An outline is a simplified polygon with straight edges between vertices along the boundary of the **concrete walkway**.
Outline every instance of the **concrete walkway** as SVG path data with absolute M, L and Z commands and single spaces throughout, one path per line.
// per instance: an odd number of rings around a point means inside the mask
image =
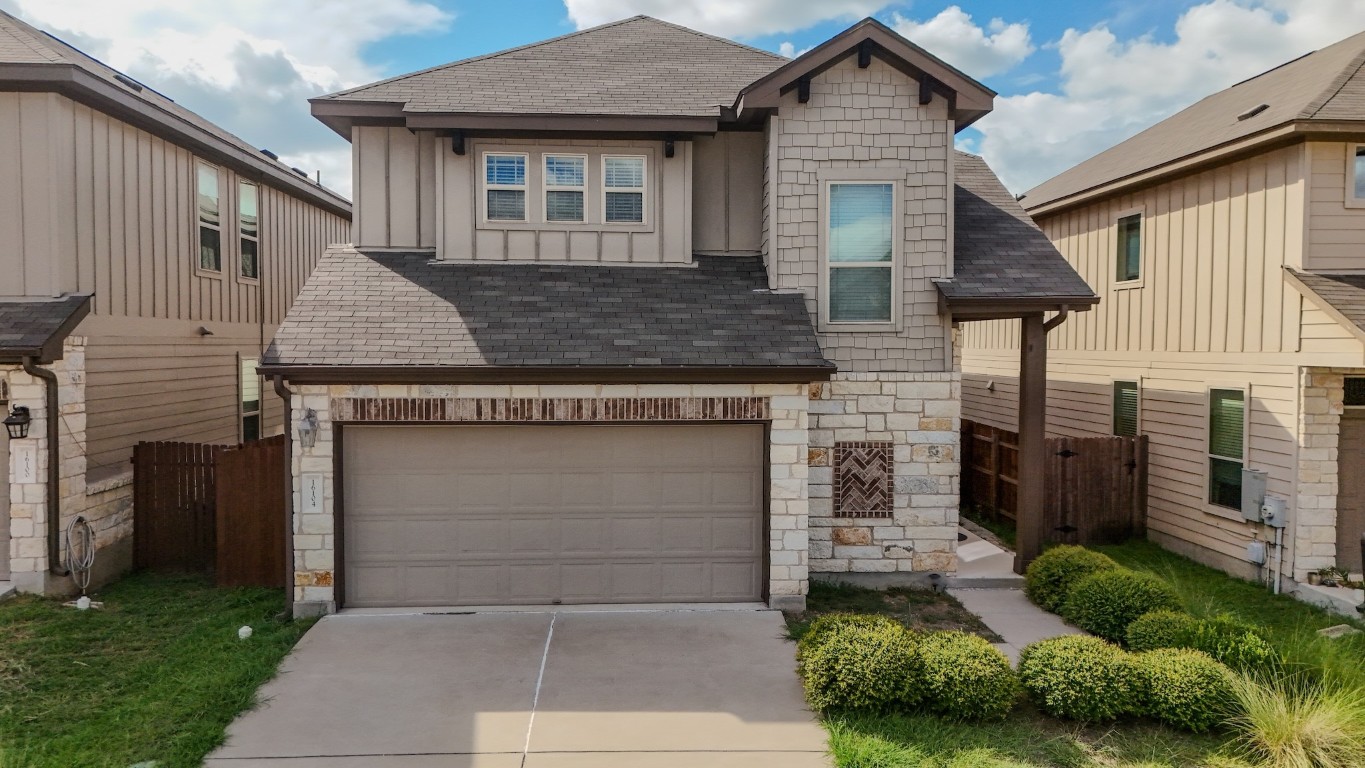
M 996 645 L 1014 662 L 1018 661 L 1019 651 L 1025 646 L 1036 641 L 1062 635 L 1079 634 L 1084 632 L 1065 623 L 1060 617 L 1042 610 L 1028 600 L 1022 589 L 949 589 L 949 594 L 956 598 L 965 608 L 980 617 L 984 623 L 1005 641 Z
M 565 609 L 458 614 L 345 614 L 326 618 L 312 628 L 285 661 L 280 674 L 260 691 L 265 703 L 240 717 L 229 729 L 227 743 L 206 761 L 208 768 L 627 768 L 679 768 L 683 766 L 828 768 L 826 733 L 806 709 L 781 614 L 769 610 Z

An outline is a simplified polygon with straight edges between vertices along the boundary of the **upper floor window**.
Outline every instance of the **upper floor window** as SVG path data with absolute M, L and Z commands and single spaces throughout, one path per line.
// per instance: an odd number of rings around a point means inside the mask
M 603 156 L 603 200 L 604 222 L 609 223 L 642 223 L 644 219 L 645 159 L 641 156 Z
M 827 252 L 828 275 L 827 315 L 829 323 L 890 323 L 893 318 L 894 249 L 893 235 L 894 186 L 890 183 L 859 183 L 835 182 L 828 186 Z
M 1365 202 L 1365 145 L 1358 145 L 1353 147 L 1352 162 L 1352 177 L 1349 182 L 1353 188 L 1352 195 L 1356 201 Z
M 547 222 L 583 222 L 585 218 L 584 193 L 587 157 L 583 155 L 568 155 L 546 154 L 544 158 L 545 218 Z
M 197 166 L 197 208 L 199 239 L 199 265 L 201 269 L 217 272 L 221 270 L 221 228 L 220 213 L 219 172 L 216 167 L 200 162 Z
M 1117 222 L 1117 256 L 1115 282 L 1130 282 L 1139 280 L 1141 276 L 1141 213 L 1120 217 Z
M 1113 386 L 1113 434 L 1117 436 L 1130 437 L 1138 436 L 1139 428 L 1139 386 L 1137 381 L 1114 381 Z
M 486 219 L 490 221 L 527 221 L 526 195 L 527 185 L 527 154 L 495 153 L 490 152 L 484 155 L 485 171 Z
M 240 269 L 242 278 L 258 279 L 260 273 L 259 254 L 259 206 L 257 185 L 247 181 L 240 181 L 238 197 L 240 246 L 241 258 Z
M 1234 509 L 1241 508 L 1242 470 L 1244 466 L 1246 423 L 1245 391 L 1240 389 L 1210 389 L 1209 394 L 1208 433 L 1209 479 L 1209 501 L 1213 504 Z

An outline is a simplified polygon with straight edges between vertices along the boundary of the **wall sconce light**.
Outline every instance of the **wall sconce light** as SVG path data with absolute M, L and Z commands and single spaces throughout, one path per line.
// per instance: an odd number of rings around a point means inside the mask
M 3 422 L 10 439 L 19 439 L 27 437 L 31 420 L 29 407 L 16 405 Z
M 297 424 L 298 437 L 301 447 L 306 448 L 310 448 L 315 445 L 320 427 L 319 426 L 317 415 L 315 409 L 307 409 L 305 413 L 299 420 Z

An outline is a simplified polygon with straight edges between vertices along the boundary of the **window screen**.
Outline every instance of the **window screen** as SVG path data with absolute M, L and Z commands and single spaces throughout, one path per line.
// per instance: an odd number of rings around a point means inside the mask
M 893 273 L 893 220 L 894 190 L 890 183 L 867 184 L 837 183 L 829 186 L 828 239 L 827 247 L 829 298 L 828 315 L 830 322 L 888 322 L 892 319 Z
M 1239 390 L 1214 389 L 1210 393 L 1209 420 L 1210 502 L 1235 509 L 1241 506 L 1241 472 L 1244 462 L 1245 420 L 1245 393 Z
M 1116 381 L 1113 385 L 1113 434 L 1117 436 L 1132 437 L 1138 435 L 1139 405 L 1139 390 L 1137 382 L 1131 381 Z
M 1118 220 L 1117 257 L 1116 282 L 1124 282 L 1140 279 L 1141 251 L 1141 214 L 1135 214 Z

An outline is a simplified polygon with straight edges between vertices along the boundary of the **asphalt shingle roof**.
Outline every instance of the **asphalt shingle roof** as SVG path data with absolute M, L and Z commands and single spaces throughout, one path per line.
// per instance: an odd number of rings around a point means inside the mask
M 418 253 L 365 253 L 338 246 L 324 255 L 267 349 L 263 365 L 384 366 L 544 366 L 834 367 L 821 354 L 802 295 L 769 293 L 761 260 L 753 257 L 696 257 L 694 267 L 657 267 L 556 264 L 440 262 Z
M 88 310 L 89 295 L 76 294 L 54 299 L 16 299 L 0 300 L 0 357 L 14 359 L 25 356 L 44 357 L 46 353 L 53 352 L 53 345 L 59 344 Z
M 1291 269 L 1290 273 L 1325 302 L 1356 326 L 1358 330 L 1365 333 L 1365 274 L 1333 274 L 1306 272 Z
M 403 103 L 407 112 L 622 116 L 661 116 L 718 117 L 721 107 L 731 106 L 741 89 L 789 61 L 783 57 L 642 15 L 534 44 L 467 59 L 325 96 L 321 100 Z
M 1094 303 L 1096 295 L 1027 214 L 980 157 L 959 151 L 954 153 L 954 245 L 954 276 L 937 282 L 939 289 L 948 299 L 1056 299 L 1060 304 L 1071 298 L 1080 303 Z
M 1021 201 L 1029 210 L 1252 135 L 1292 121 L 1365 120 L 1365 31 L 1213 94 L 1128 139 L 1029 190 Z M 1238 117 L 1263 104 L 1264 110 L 1239 121 Z

